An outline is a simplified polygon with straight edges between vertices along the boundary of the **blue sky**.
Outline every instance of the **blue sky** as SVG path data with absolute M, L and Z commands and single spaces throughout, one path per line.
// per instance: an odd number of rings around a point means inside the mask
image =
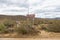
M 9 15 L 24 15 L 28 14 L 28 6 L 29 8 L 29 14 L 36 14 L 36 17 L 47 18 L 51 18 L 60 17 L 60 0 L 0 0 L 0 14 Z

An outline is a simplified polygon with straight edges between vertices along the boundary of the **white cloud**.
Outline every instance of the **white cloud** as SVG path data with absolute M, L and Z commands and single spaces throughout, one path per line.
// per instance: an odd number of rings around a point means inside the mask
M 29 7 L 29 11 L 30 13 L 34 13 L 37 14 L 36 17 L 42 17 L 43 18 L 48 17 L 46 18 L 50 17 L 51 18 L 56 17 L 60 17 L 60 0 L 0 0 L 0 14 L 15 15 L 26 15 L 28 12 L 28 5 Z M 55 16 L 54 17 L 54 15 L 55 15 Z
M 56 15 L 58 13 L 60 18 L 60 10 L 59 9 L 57 9 L 60 6 L 60 0 L 45 0 L 42 4 L 42 5 L 33 6 L 31 10 L 34 11 L 34 12 L 39 13 L 37 15 L 43 16 L 42 17 L 47 17 L 47 18 L 49 17 L 52 18 L 58 16 L 58 15 Z M 47 13 L 47 15 L 45 15 Z M 42 15 L 39 14 L 42 14 Z M 43 12 L 41 13 L 41 12 Z M 32 9 L 33 9 L 33 10 Z M 36 11 L 37 11 L 37 12 Z M 39 17 L 39 16 L 38 17 Z
M 0 14 L 13 15 L 23 15 L 27 14 L 27 7 L 26 9 L 27 6 L 25 2 L 27 0 L 0 0 L 0 5 L 1 3 L 0 8 Z M 11 3 L 12 3 L 12 4 L 11 5 Z

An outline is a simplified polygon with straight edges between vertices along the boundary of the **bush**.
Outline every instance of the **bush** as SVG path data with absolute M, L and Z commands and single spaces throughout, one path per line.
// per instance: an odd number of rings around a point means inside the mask
M 5 28 L 10 28 L 14 26 L 14 23 L 11 21 L 5 21 L 3 24 L 7 27 Z
M 4 33 L 5 29 L 5 26 L 2 24 L 0 24 L 0 33 Z
M 42 26 L 41 26 L 40 30 L 46 30 L 46 27 Z
M 38 34 L 38 30 L 34 29 L 36 28 L 31 26 L 32 25 L 23 24 L 25 25 L 21 24 L 20 27 L 19 27 L 15 30 L 19 33 L 24 34 Z
M 5 21 L 2 23 L 0 23 L 0 33 L 12 33 L 13 31 L 14 25 L 12 21 Z
M 11 33 L 15 30 L 13 29 L 14 27 L 14 23 L 11 21 L 6 21 L 3 23 L 6 28 L 5 31 L 7 33 Z
M 56 21 L 52 24 L 50 24 L 46 27 L 47 31 L 54 32 L 60 32 L 60 21 Z

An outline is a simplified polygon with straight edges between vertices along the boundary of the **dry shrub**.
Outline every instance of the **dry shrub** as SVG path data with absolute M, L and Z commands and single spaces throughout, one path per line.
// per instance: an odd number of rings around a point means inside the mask
M 54 32 L 60 32 L 60 21 L 54 21 L 53 24 L 50 24 L 46 27 L 47 31 Z
M 19 28 L 18 26 L 16 30 L 19 34 L 20 33 L 24 35 L 29 34 L 33 35 L 34 34 L 38 34 L 38 29 L 37 31 L 35 27 L 32 27 L 32 25 L 24 24 L 25 25 L 21 24 Z

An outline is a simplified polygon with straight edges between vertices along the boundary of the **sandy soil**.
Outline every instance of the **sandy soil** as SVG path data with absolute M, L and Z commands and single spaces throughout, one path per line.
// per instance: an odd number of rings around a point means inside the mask
M 60 33 L 57 33 L 47 32 L 43 30 L 44 31 L 40 31 L 42 32 L 37 35 L 32 35 L 34 36 L 30 35 L 17 35 L 16 33 L 10 34 L 0 34 L 0 38 L 60 38 Z
M 54 39 L 46 38 L 43 39 L 39 38 L 0 38 L 0 40 L 60 40 L 60 39 L 52 38 Z

